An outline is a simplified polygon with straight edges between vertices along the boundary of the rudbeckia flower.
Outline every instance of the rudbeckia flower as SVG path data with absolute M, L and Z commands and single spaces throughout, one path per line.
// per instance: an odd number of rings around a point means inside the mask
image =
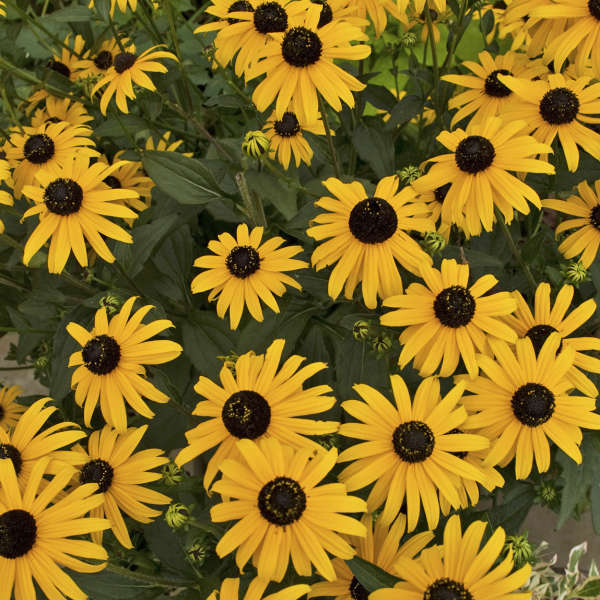
M 79 78 L 98 77 L 102 77 L 106 75 L 108 70 L 113 65 L 115 57 L 122 52 L 117 41 L 114 37 L 103 42 L 93 55 L 86 56 L 75 63 L 75 67 Z M 133 47 L 129 39 L 125 38 L 120 41 L 125 50 L 135 52 L 135 47 Z
M 45 123 L 56 123 L 64 121 L 75 127 L 85 127 L 88 122 L 93 120 L 92 116 L 88 114 L 84 106 L 80 102 L 74 101 L 69 98 L 55 98 L 50 96 L 46 99 L 45 108 L 36 110 L 32 118 L 31 123 L 32 127 L 38 128 L 43 127 Z M 91 135 L 92 131 L 90 129 L 87 135 Z

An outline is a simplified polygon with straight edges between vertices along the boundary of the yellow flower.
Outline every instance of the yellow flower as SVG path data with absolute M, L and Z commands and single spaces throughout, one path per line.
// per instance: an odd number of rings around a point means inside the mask
M 7 387 L 3 386 L 0 390 L 0 428 L 6 431 L 13 429 L 18 422 L 22 414 L 27 408 L 15 401 L 16 397 L 24 392 L 19 386 L 13 386 Z
M 75 67 L 79 78 L 99 77 L 103 77 L 111 66 L 113 66 L 114 60 L 121 51 L 118 42 L 114 37 L 103 42 L 92 56 L 87 55 L 75 63 Z M 120 41 L 125 50 L 135 52 L 135 48 L 131 43 L 129 39 L 125 38 Z
M 75 127 L 85 127 L 87 122 L 94 120 L 92 116 L 88 114 L 84 106 L 79 102 L 73 101 L 69 98 L 63 98 L 61 99 L 50 96 L 46 100 L 46 105 L 44 109 L 37 109 L 34 114 L 31 121 L 32 127 L 38 128 L 42 127 L 46 123 L 57 123 L 61 121 L 65 121 Z M 90 130 L 87 135 L 91 135 L 92 131 Z

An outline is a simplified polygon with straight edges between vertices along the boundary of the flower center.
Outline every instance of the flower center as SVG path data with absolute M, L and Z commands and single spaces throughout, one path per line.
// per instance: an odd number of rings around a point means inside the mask
M 15 559 L 23 556 L 29 552 L 33 547 L 35 543 L 37 535 L 37 527 L 35 519 L 29 512 L 15 508 L 0 515 L 0 556 L 9 559 Z
M 351 211 L 349 219 L 349 228 L 354 237 L 360 241 L 367 244 L 372 244 L 385 242 L 388 239 L 396 232 L 398 224 L 397 214 L 393 208 L 386 200 L 376 197 L 369 197 L 356 204 Z
M 291 137 L 296 135 L 300 132 L 301 128 L 298 120 L 296 116 L 293 112 L 285 112 L 281 120 L 277 120 L 274 124 L 274 128 L 277 134 L 282 137 Z
M 258 6 L 254 13 L 254 25 L 256 30 L 262 34 L 266 34 L 276 32 L 283 32 L 287 29 L 288 21 L 287 14 L 284 8 L 277 2 L 267 2 Z
M 235 393 L 229 397 L 223 406 L 221 416 L 226 429 L 234 436 L 238 438 L 256 439 L 265 433 L 270 423 L 271 417 L 271 407 L 261 395 L 251 390 L 244 390 Z
M 461 459 L 463 459 L 467 456 L 468 452 L 466 451 L 460 451 L 456 452 L 457 451 L 450 453 L 454 455 Z M 449 433 L 450 434 L 461 434 L 464 432 L 457 428 L 453 428 Z
M 119 363 L 121 356 L 120 346 L 114 338 L 103 334 L 95 337 L 88 341 L 83 349 L 82 354 L 84 363 L 88 370 L 97 375 L 104 375 L 113 371 Z
M 0 407 L 0 423 L 2 422 L 5 416 L 5 410 L 3 406 L 1 404 Z
M 432 454 L 435 443 L 435 438 L 430 428 L 424 423 L 420 421 L 411 421 L 400 424 L 393 433 L 392 440 L 393 446 L 395 451 L 402 460 L 411 463 L 421 462 L 425 460 Z
M 476 135 L 469 136 L 462 140 L 458 145 L 455 152 L 455 160 L 457 165 L 462 171 L 474 174 L 487 169 L 493 162 L 495 155 L 495 149 L 489 140 L 481 136 Z
M 35 134 L 28 138 L 24 145 L 24 157 L 30 162 L 34 164 L 42 164 L 53 158 L 55 151 L 55 146 L 53 141 L 47 134 Z
M 322 43 L 318 35 L 314 32 L 304 27 L 292 27 L 285 35 L 282 44 L 282 55 L 285 61 L 291 65 L 297 67 L 305 67 L 313 64 L 317 62 L 321 56 L 322 52 Z
M 122 188 L 122 186 L 120 180 L 116 177 L 112 175 L 110 175 L 103 179 L 103 182 L 113 189 L 118 189 Z
M 106 50 L 103 50 L 95 57 L 93 61 L 96 67 L 101 70 L 107 70 L 113 63 L 113 58 L 112 53 Z
M 451 186 L 451 183 L 449 182 L 440 187 L 439 187 L 434 190 L 434 194 L 435 198 L 439 203 L 443 203 L 448 192 Z
M 326 0 L 310 0 L 314 4 L 319 4 L 322 6 L 320 18 L 318 23 L 317 28 L 320 28 L 330 23 L 333 19 L 333 15 L 331 7 Z
M 536 427 L 548 421 L 551 417 L 555 408 L 555 401 L 553 393 L 545 386 L 535 383 L 527 383 L 519 388 L 514 394 L 511 401 L 512 410 L 516 418 L 523 424 L 530 427 Z
M 63 63 L 59 61 L 54 60 L 50 60 L 48 64 L 48 68 L 62 75 L 67 78 L 69 78 L 71 74 L 69 67 Z
M 0 444 L 0 459 L 10 459 L 13 464 L 15 472 L 18 476 L 21 471 L 23 461 L 20 453 L 17 448 L 12 445 L 8 444 Z
M 531 340 L 536 356 L 538 355 L 545 342 L 550 334 L 557 331 L 555 328 L 549 325 L 545 325 L 536 325 L 528 330 L 525 335 Z M 562 341 L 561 344 L 562 347 Z
M 438 579 L 428 586 L 423 595 L 423 600 L 473 600 L 472 594 L 465 588 L 463 584 L 445 577 L 444 578 Z
M 259 269 L 260 263 L 260 257 L 256 249 L 250 246 L 235 246 L 226 258 L 226 265 L 231 274 L 239 278 L 243 279 L 253 274 Z
M 498 74 L 505 75 L 512 75 L 512 73 L 505 69 L 499 69 L 493 71 L 486 77 L 484 85 L 485 92 L 488 96 L 497 97 L 507 97 L 512 93 L 510 89 L 498 80 Z
M 123 52 L 116 55 L 114 59 L 114 66 L 116 73 L 120 74 L 129 69 L 133 66 L 137 58 L 135 54 L 127 52 Z
M 46 188 L 44 192 L 44 199 L 46 206 L 50 212 L 63 216 L 69 215 L 78 212 L 81 206 L 83 198 L 83 191 L 79 184 L 71 179 L 60 178 L 51 182 Z
M 110 487 L 113 481 L 114 471 L 111 465 L 107 462 L 101 459 L 94 459 L 85 464 L 81 469 L 80 474 L 80 482 L 83 484 L 94 483 L 98 484 L 98 491 L 102 493 L 106 492 Z
M 433 304 L 434 312 L 438 320 L 446 327 L 456 328 L 467 325 L 472 319 L 475 313 L 476 305 L 475 301 L 470 292 L 463 286 L 456 285 L 443 289 L 437 296 Z
M 556 88 L 550 90 L 545 94 L 540 102 L 539 111 L 543 119 L 550 124 L 557 125 L 569 123 L 575 119 L 578 113 L 580 105 L 579 101 L 575 93 L 566 88 Z
M 598 0 L 588 0 L 587 6 L 590 13 L 595 19 L 600 21 L 600 1 Z
M 303 513 L 306 507 L 306 496 L 299 483 L 294 480 L 287 477 L 277 477 L 264 485 L 259 494 L 258 499 L 258 507 L 263 517 L 272 524 L 283 526 L 288 525 L 298 520 Z
M 600 230 L 600 205 L 596 205 L 591 211 L 590 216 L 590 222 L 596 229 Z
M 236 1 L 231 4 L 228 10 L 229 13 L 234 12 L 252 12 L 255 10 L 249 2 L 241 0 L 242 1 Z M 241 21 L 238 19 L 232 18 L 228 18 L 229 24 L 235 24 Z
M 349 591 L 351 596 L 353 600 L 368 600 L 369 593 L 362 585 L 354 575 L 349 586 Z

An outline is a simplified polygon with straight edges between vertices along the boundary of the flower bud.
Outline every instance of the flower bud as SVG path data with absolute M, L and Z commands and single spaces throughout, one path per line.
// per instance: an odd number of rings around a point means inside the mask
M 424 236 L 422 243 L 423 247 L 428 254 L 433 255 L 442 251 L 446 246 L 446 241 L 444 237 L 436 232 L 427 232 Z
M 391 349 L 392 345 L 392 338 L 385 333 L 381 333 L 374 337 L 371 342 L 372 348 L 376 353 L 380 354 L 384 354 Z
M 527 563 L 532 563 L 534 560 L 534 546 L 529 542 L 527 532 L 523 534 L 512 536 L 507 536 L 503 550 L 508 551 L 512 550 L 515 567 L 518 569 L 522 567 Z
M 178 529 L 184 526 L 190 520 L 190 512 L 188 507 L 180 503 L 173 503 L 168 508 L 164 516 L 166 522 L 171 529 Z
M 184 471 L 178 466 L 174 463 L 171 462 L 164 465 L 161 470 L 162 474 L 162 481 L 165 485 L 170 486 L 175 486 L 179 484 L 184 478 Z
M 241 146 L 243 153 L 252 158 L 259 158 L 268 149 L 270 142 L 268 137 L 261 130 L 255 130 L 247 132 Z
M 354 339 L 358 341 L 362 341 L 366 340 L 369 336 L 370 330 L 370 326 L 368 322 L 363 320 L 359 320 L 354 323 L 352 330 L 353 335 Z
M 398 171 L 398 174 L 400 178 L 404 183 L 409 184 L 419 178 L 422 174 L 421 170 L 417 167 L 413 165 L 410 165 Z

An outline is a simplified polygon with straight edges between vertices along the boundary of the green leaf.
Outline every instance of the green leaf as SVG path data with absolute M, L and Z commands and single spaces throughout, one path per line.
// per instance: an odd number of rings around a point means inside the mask
M 381 588 L 391 588 L 400 580 L 379 567 L 357 556 L 345 562 L 361 585 L 370 593 Z
M 423 111 L 424 103 L 422 99 L 419 96 L 408 94 L 397 103 L 391 111 L 390 118 L 386 124 L 386 130 L 390 131 L 405 124 Z
M 69 574 L 77 584 L 88 596 L 94 600 L 139 600 L 158 597 L 162 592 L 164 588 L 152 586 L 147 584 L 142 584 L 134 579 L 105 571 L 94 574 L 83 574 L 70 572 Z
M 185 156 L 176 152 L 154 151 L 144 151 L 142 160 L 144 168 L 148 174 L 154 181 L 158 188 L 181 204 L 203 204 L 219 199 L 224 195 L 209 169 L 204 166 L 202 161 Z
M 363 92 L 364 100 L 370 103 L 377 108 L 388 112 L 392 111 L 398 102 L 397 98 L 386 88 L 382 86 L 369 84 Z
M 584 542 L 572 548 L 570 552 L 567 566 L 567 570 L 572 573 L 579 573 L 579 561 L 583 555 L 587 552 L 587 542 Z
M 253 171 L 247 171 L 245 175 L 250 189 L 277 208 L 287 221 L 293 218 L 298 212 L 296 198 L 296 191 L 284 182 L 278 179 L 269 173 Z
M 162 567 L 170 571 L 179 575 L 184 579 L 193 576 L 194 572 L 190 564 L 187 560 L 182 542 L 182 538 L 167 525 L 163 517 L 158 517 L 152 524 L 143 526 L 144 536 L 152 552 L 160 559 Z
M 60 9 L 47 16 L 47 17 L 63 23 L 76 22 L 89 22 L 91 17 L 90 11 L 86 6 L 73 4 L 73 5 Z
M 369 127 L 365 125 L 360 125 L 354 132 L 352 140 L 354 146 L 360 158 L 369 164 L 379 178 L 394 174 L 395 168 L 394 143 L 392 135 L 388 132 L 383 132 L 373 127 Z
M 600 577 L 595 577 L 590 579 L 589 579 L 580 587 L 573 592 L 569 597 L 572 598 L 598 598 L 600 595 Z
M 120 115 L 118 120 L 114 118 L 107 118 L 100 123 L 94 130 L 96 137 L 122 137 L 127 135 L 127 131 L 136 131 L 144 129 L 147 129 L 147 123 L 142 119 L 134 115 Z

